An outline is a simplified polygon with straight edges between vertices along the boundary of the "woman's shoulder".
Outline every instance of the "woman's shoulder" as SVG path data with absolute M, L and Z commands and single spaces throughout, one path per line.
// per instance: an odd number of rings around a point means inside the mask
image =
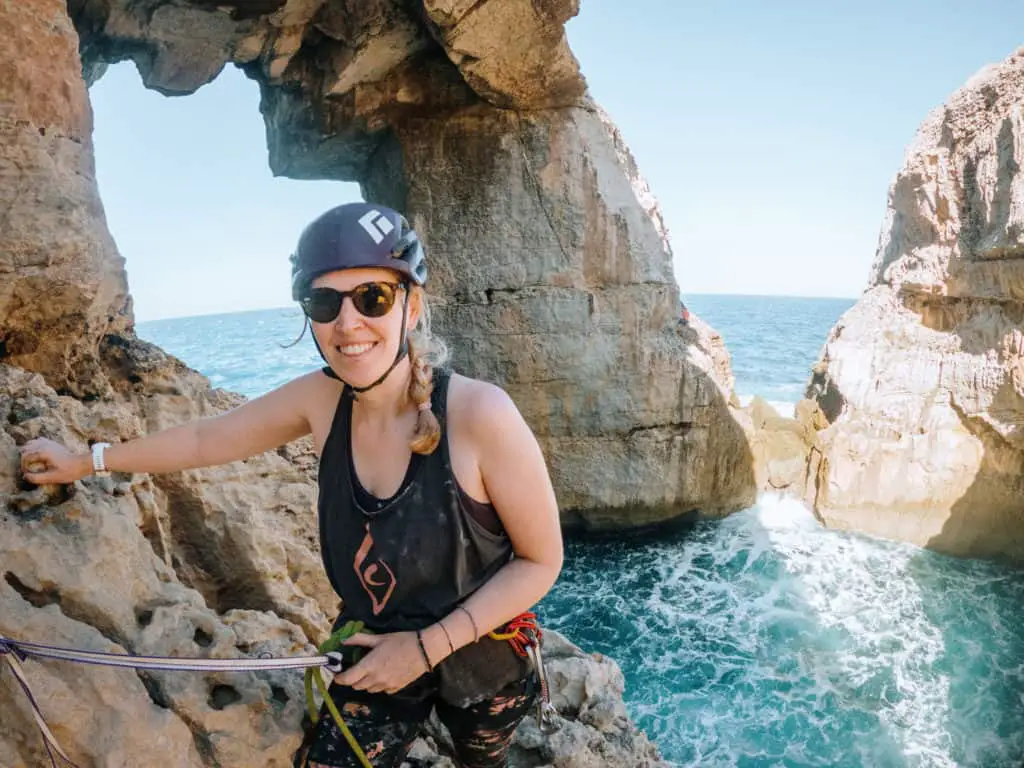
M 301 391 L 308 394 L 314 394 L 321 393 L 327 395 L 337 395 L 343 389 L 344 385 L 337 377 L 329 373 L 329 368 L 319 368 L 293 378 L 281 387 L 295 391 Z
M 490 438 L 496 428 L 507 426 L 512 422 L 522 422 L 522 417 L 512 397 L 500 386 L 492 382 L 473 378 L 453 372 L 449 374 L 447 405 L 449 420 L 454 428 L 464 426 L 469 432 Z
M 338 379 L 329 377 L 322 371 L 318 369 L 298 376 L 286 382 L 273 391 L 273 395 L 288 402 L 294 407 L 306 412 L 319 411 L 326 407 L 332 408 L 336 404 L 344 386 Z

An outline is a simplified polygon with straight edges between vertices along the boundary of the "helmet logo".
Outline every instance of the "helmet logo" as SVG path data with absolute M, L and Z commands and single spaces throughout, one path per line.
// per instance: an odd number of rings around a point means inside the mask
M 394 230 L 394 225 L 379 211 L 372 209 L 358 219 L 359 223 L 370 236 L 374 240 L 375 244 L 380 244 L 385 236 Z

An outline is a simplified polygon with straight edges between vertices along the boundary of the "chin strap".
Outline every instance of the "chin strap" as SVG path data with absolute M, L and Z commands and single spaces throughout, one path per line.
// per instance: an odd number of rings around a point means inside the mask
M 319 345 L 315 333 L 311 334 L 315 345 L 322 358 L 328 365 L 321 370 L 328 376 L 344 383 L 353 394 L 353 399 L 357 399 L 358 394 L 371 390 L 383 382 L 408 353 L 408 336 L 406 326 L 408 305 L 411 292 L 406 288 L 402 312 L 402 336 L 398 351 L 394 360 L 387 370 L 374 382 L 364 387 L 356 387 L 346 382 L 331 369 L 330 364 Z

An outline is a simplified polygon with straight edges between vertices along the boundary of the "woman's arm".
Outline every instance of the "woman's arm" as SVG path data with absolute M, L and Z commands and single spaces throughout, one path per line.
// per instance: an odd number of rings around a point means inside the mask
M 322 374 L 315 372 L 288 383 L 269 393 L 221 415 L 202 419 L 112 446 L 104 451 L 104 462 L 108 470 L 133 473 L 161 473 L 228 463 L 261 453 L 296 439 L 311 432 L 306 405 L 321 382 Z M 54 441 L 40 437 L 22 446 L 22 466 L 27 480 L 35 484 L 70 483 L 92 473 L 90 453 L 76 454 Z
M 472 616 L 472 622 L 463 610 L 455 611 L 442 621 L 456 649 L 473 641 L 476 633 L 481 636 L 532 607 L 549 591 L 559 575 L 563 562 L 563 544 L 556 498 L 542 452 L 534 435 L 507 393 L 495 386 L 477 384 L 470 422 L 481 474 L 488 494 L 513 545 L 516 557 L 462 604 Z M 424 641 L 432 660 L 436 662 L 451 652 L 442 627 L 435 625 L 424 631 Z

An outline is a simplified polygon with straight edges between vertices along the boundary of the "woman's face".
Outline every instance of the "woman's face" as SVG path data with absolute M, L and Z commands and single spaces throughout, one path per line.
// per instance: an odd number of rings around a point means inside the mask
M 393 363 L 401 342 L 402 306 L 406 299 L 405 289 L 400 287 L 401 276 L 392 270 L 372 268 L 338 270 L 318 277 L 312 283 L 313 290 L 324 289 L 346 292 L 369 283 L 386 283 L 395 287 L 393 306 L 382 316 L 370 317 L 357 310 L 352 296 L 345 296 L 339 313 L 333 321 L 321 322 L 312 321 L 311 325 L 318 343 L 332 369 L 344 380 L 355 387 L 368 386 L 378 379 Z M 419 308 L 418 297 L 414 295 L 408 306 L 407 330 L 415 326 Z M 382 292 L 370 290 L 366 295 L 379 299 Z

